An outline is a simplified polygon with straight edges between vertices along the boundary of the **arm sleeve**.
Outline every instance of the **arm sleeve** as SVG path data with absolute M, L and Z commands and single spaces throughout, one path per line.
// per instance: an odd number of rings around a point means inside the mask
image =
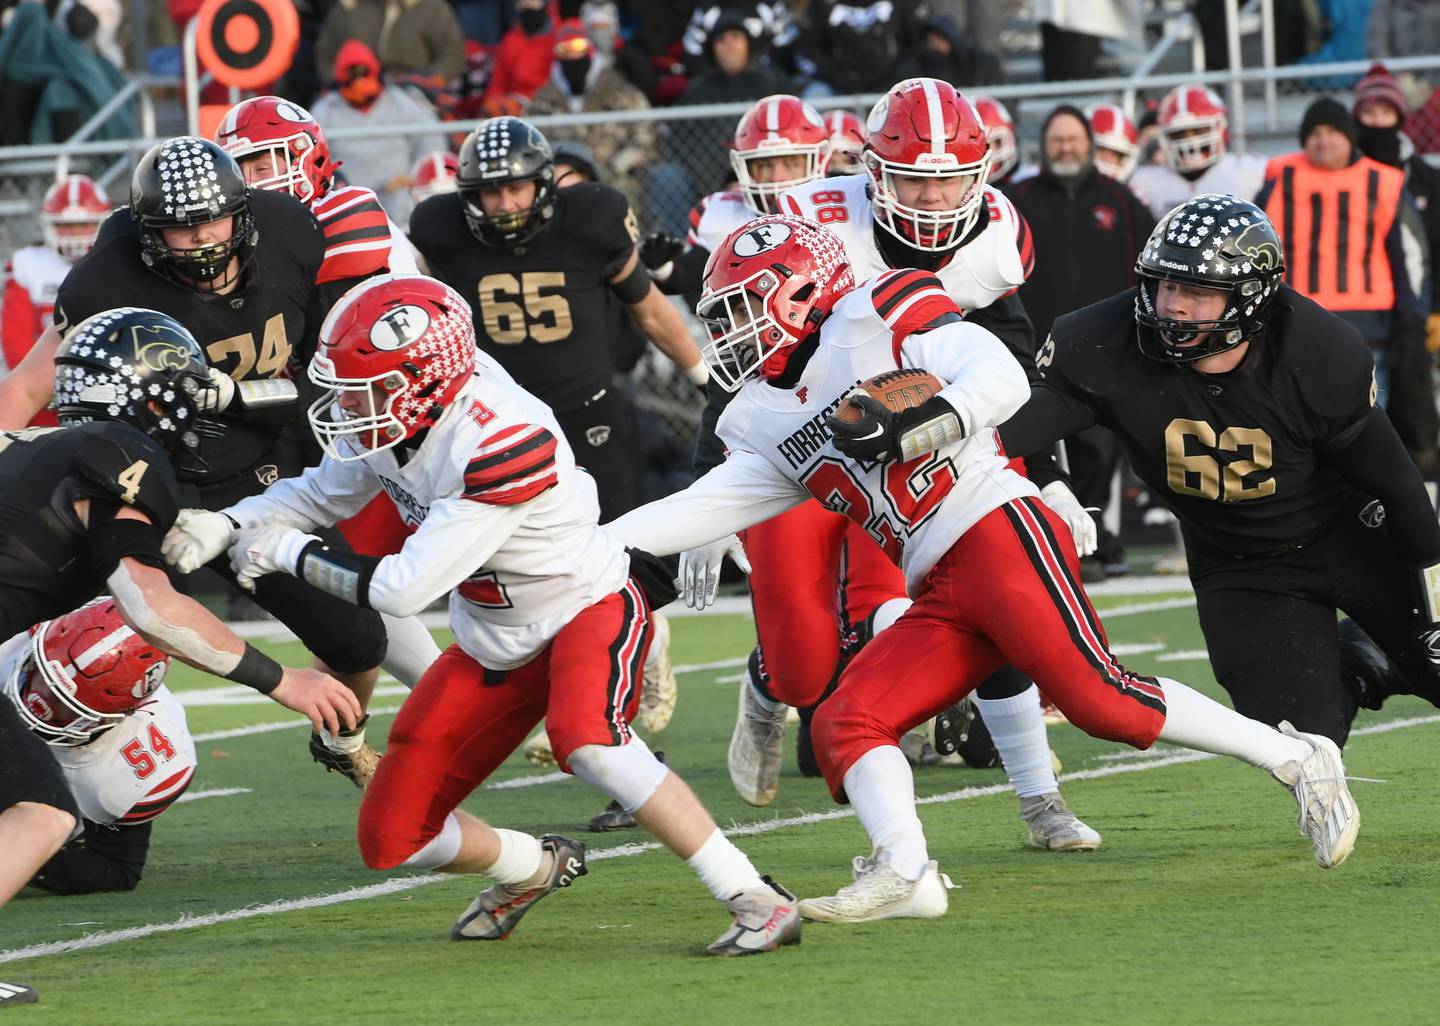
M 899 346 L 900 366 L 928 370 L 947 383 L 938 395 L 959 413 L 963 432 L 968 436 L 983 428 L 1000 424 L 1021 408 L 1029 394 L 1029 385 L 1025 371 L 997 337 L 979 325 L 955 321 L 905 338 Z
M 105 827 L 85 819 L 82 835 L 65 846 L 40 868 L 30 882 L 34 886 L 58 894 L 81 894 L 133 890 L 141 879 L 148 854 L 152 826 L 150 822 L 123 828 Z
M 356 514 L 381 490 L 378 480 L 361 461 L 340 462 L 327 457 L 317 466 L 309 468 L 300 476 L 277 481 L 260 494 L 243 499 L 224 511 L 244 529 L 264 524 L 295 527 L 307 531 L 318 526 L 328 526 Z
M 1057 389 L 1047 381 L 1041 381 L 1032 386 L 1029 399 L 1016 414 L 1000 426 L 999 435 L 1003 449 L 1008 453 L 1032 453 L 1052 449 L 1055 443 L 1097 423 L 1093 409 L 1074 396 Z
M 1401 559 L 1408 564 L 1427 565 L 1440 561 L 1440 524 L 1432 507 L 1425 486 L 1387 415 L 1377 407 L 1372 407 L 1363 420 L 1360 431 L 1349 444 L 1330 453 L 1327 460 L 1348 480 L 1361 490 L 1379 499 L 1385 508 L 1385 522 Z
M 810 496 L 800 485 L 786 477 L 759 454 L 748 450 L 732 450 L 725 460 L 685 490 L 637 508 L 604 527 L 626 545 L 662 556 L 678 553 L 721 538 L 783 513 L 804 501 Z

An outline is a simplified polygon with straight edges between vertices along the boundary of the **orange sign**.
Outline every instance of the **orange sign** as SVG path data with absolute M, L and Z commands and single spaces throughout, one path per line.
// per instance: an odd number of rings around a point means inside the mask
M 290 68 L 299 42 L 299 19 L 293 4 L 288 0 L 206 0 L 199 13 L 197 27 L 197 51 L 201 64 L 222 85 L 252 90 L 275 81 Z

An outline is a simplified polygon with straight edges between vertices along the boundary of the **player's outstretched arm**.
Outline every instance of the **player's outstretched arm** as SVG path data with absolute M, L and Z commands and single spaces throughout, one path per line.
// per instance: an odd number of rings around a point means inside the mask
M 609 284 L 627 305 L 640 328 L 652 342 L 700 387 L 708 380 L 708 370 L 684 320 L 676 308 L 650 279 L 636 254 L 632 254 Z
M 53 394 L 54 376 L 54 357 L 61 340 L 60 332 L 52 325 L 46 329 L 18 366 L 0 379 L 0 429 L 17 429 L 25 427 L 37 413 L 48 404 Z

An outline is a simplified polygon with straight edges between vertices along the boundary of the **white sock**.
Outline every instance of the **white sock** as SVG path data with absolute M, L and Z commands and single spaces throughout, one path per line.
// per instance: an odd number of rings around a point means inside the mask
M 538 875 L 542 865 L 544 852 L 540 840 L 528 834 L 506 829 L 496 829 L 500 839 L 500 852 L 495 862 L 484 870 L 484 874 L 500 884 L 521 884 Z
M 1059 791 L 1053 768 L 1053 761 L 1043 720 L 1038 689 L 1033 684 L 1023 692 L 1005 699 L 987 700 L 975 696 L 974 701 L 990 733 L 1011 783 L 1020 799 Z
M 897 598 L 888 600 L 877 607 L 872 617 L 872 637 L 891 625 L 903 615 L 910 607 L 912 603 L 909 598 Z
M 365 743 L 365 728 L 361 726 L 343 736 L 338 734 L 333 735 L 327 730 L 321 729 L 320 734 L 323 743 L 327 749 L 338 754 L 351 755 L 358 753 Z
M 1288 737 L 1271 727 L 1243 716 L 1179 682 L 1166 678 L 1158 678 L 1164 690 L 1167 714 L 1158 739 L 1188 748 L 1236 758 L 1269 771 L 1289 761 L 1305 759 L 1313 751 L 1305 741 Z
M 385 627 L 388 641 L 386 654 L 382 662 L 382 668 L 407 688 L 412 690 L 423 674 L 441 655 L 441 650 L 428 629 L 414 616 L 400 618 L 381 613 L 381 617 Z
M 746 854 L 733 844 L 717 827 L 697 851 L 685 861 L 716 899 L 724 902 L 743 891 L 764 887 L 763 881 Z
M 752 700 L 763 709 L 770 712 L 774 712 L 780 709 L 786 708 L 786 703 L 768 698 L 755 686 L 748 668 L 740 686 L 750 688 Z
M 923 874 L 929 859 L 923 828 L 916 813 L 913 778 L 910 767 L 899 747 L 888 745 L 871 749 L 855 762 L 844 777 L 844 788 L 852 806 L 871 840 L 877 859 L 887 863 L 906 880 L 918 880 Z

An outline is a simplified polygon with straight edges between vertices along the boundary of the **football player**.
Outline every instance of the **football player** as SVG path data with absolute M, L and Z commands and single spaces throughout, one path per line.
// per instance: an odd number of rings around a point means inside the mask
M 985 125 L 969 101 L 946 82 L 924 78 L 897 83 L 870 113 L 865 175 L 828 179 L 784 194 L 786 209 L 832 228 L 845 247 L 847 261 L 868 278 L 899 267 L 931 269 L 967 318 L 1002 338 L 1019 365 L 1033 373 L 1033 332 L 1016 290 L 1029 275 L 1034 258 L 1029 227 L 1007 198 L 985 183 L 992 154 Z M 855 525 L 824 527 L 844 519 L 814 503 L 748 532 L 745 539 L 753 569 L 750 578 L 761 651 L 741 689 L 741 706 L 728 755 L 732 778 L 745 795 L 742 780 L 777 781 L 786 704 L 802 709 L 796 755 L 813 764 L 807 726 L 816 706 L 836 683 L 845 658 L 904 612 L 908 604 L 904 579 Z M 1008 667 L 980 685 L 974 698 L 1018 796 L 1031 843 L 1047 850 L 1071 851 L 1097 848 L 1102 837 L 1067 809 L 1060 792 L 1037 692 L 1030 681 Z M 1048 459 L 1035 458 L 1029 467 L 1049 504 L 1064 509 L 1080 547 L 1094 549 L 1095 524 L 1050 468 Z M 833 587 L 843 541 L 851 589 L 861 593 L 845 612 L 854 635 L 843 648 L 835 643 Z M 712 428 L 725 399 L 723 389 L 712 388 L 697 462 L 707 467 L 719 464 L 723 450 Z M 897 283 L 888 303 L 898 310 L 907 306 L 917 286 Z M 684 556 L 686 564 L 718 565 L 721 549 Z M 796 583 L 814 580 L 825 586 L 803 590 Z M 958 710 L 946 720 L 965 722 Z
M 1084 112 L 1093 132 L 1093 158 L 1096 170 L 1123 183 L 1128 183 L 1137 166 L 1139 153 L 1137 128 L 1123 109 L 1114 104 L 1096 103 L 1085 107 Z
M 303 107 L 277 96 L 261 96 L 242 101 L 230 109 L 217 127 L 216 140 L 235 158 L 251 188 L 288 193 L 308 207 L 323 231 L 326 251 L 316 279 L 316 307 L 321 316 L 354 284 L 370 275 L 386 273 L 418 273 L 414 250 L 402 232 L 391 222 L 372 189 L 336 182 L 338 162 L 334 161 L 323 129 Z M 397 620 L 383 616 L 388 640 L 382 667 L 410 688 L 441 653 L 431 634 L 417 619 Z M 336 527 L 355 550 L 373 555 L 386 555 L 398 550 L 406 535 L 404 524 L 388 503 L 377 503 Z M 427 193 L 445 191 L 447 165 L 438 153 L 422 160 L 414 180 L 428 182 Z M 320 453 L 306 444 L 306 463 L 318 462 Z M 303 442 L 312 443 L 308 432 L 301 431 Z M 298 384 L 306 386 L 302 372 Z
M 413 206 L 432 196 L 455 191 L 458 172 L 458 157 L 450 151 L 438 151 L 424 156 L 412 167 L 410 178 L 410 192 Z
M 240 527 L 229 552 L 241 581 L 287 576 L 340 600 L 407 616 L 448 593 L 456 641 L 414 689 L 395 722 L 387 752 L 360 808 L 359 847 L 368 866 L 383 870 L 400 866 L 487 875 L 495 882 L 455 921 L 453 939 L 504 939 L 537 901 L 586 873 L 583 844 L 495 828 L 458 808 L 545 716 L 558 764 L 616 800 L 690 865 L 733 916 L 732 926 L 708 948 L 713 955 L 748 955 L 800 940 L 795 897 L 759 876 L 743 853 L 724 837 L 691 791 L 632 734 L 629 722 L 638 704 L 640 669 L 652 636 L 650 592 L 670 582 L 651 556 L 628 552 L 597 526 L 598 495 L 592 476 L 579 471 L 556 416 L 477 346 L 468 302 L 434 278 L 381 276 L 354 288 L 328 316 L 310 374 L 328 393 L 310 409 L 310 421 L 327 454 L 320 465 L 225 510 Z M 334 549 L 308 531 L 351 512 L 384 491 L 418 526 L 400 553 L 377 560 Z
M 829 135 L 830 153 L 825 172 L 827 176 L 832 176 L 862 173 L 861 155 L 866 139 L 864 123 L 856 113 L 846 110 L 833 110 L 824 115 L 824 122 Z
M 6 370 L 17 366 L 50 324 L 58 288 L 74 262 L 92 249 L 100 226 L 112 209 L 102 189 L 86 175 L 68 175 L 58 181 L 47 190 L 39 210 L 44 242 L 17 250 L 6 263 L 4 293 L 0 308 L 0 350 Z M 43 410 L 31 421 L 33 426 L 53 426 L 56 422 L 49 410 Z
M 289 368 L 307 363 L 320 319 L 315 282 L 325 254 L 322 230 L 295 199 L 279 192 L 250 190 L 235 160 L 213 141 L 182 136 L 156 145 L 143 155 L 131 181 L 130 205 L 115 212 L 103 225 L 95 248 L 75 265 L 58 291 L 54 323 L 16 370 L 0 380 L 0 426 L 20 427 L 52 397 L 54 356 L 63 334 L 94 313 L 140 300 L 179 321 L 199 341 L 208 364 L 211 388 L 201 393 L 208 430 L 200 435 L 201 459 L 178 466 L 186 509 L 177 522 L 182 532 L 166 543 L 167 552 L 183 574 L 200 567 L 181 550 L 185 530 L 204 530 L 204 509 L 218 509 L 304 467 L 295 421 L 299 396 Z M 309 594 L 305 588 L 279 579 L 259 592 L 256 601 L 292 629 L 310 651 L 355 692 L 363 705 L 367 703 L 387 648 L 384 628 L 377 613 Z M 378 756 L 364 743 L 363 726 L 358 734 L 341 738 L 311 737 L 313 758 L 362 785 Z M 211 569 L 228 578 L 223 561 Z
M 987 184 L 1002 190 L 1014 180 L 1019 166 L 1019 149 L 1015 123 L 1007 107 L 999 100 L 988 96 L 976 95 L 971 98 L 982 123 L 991 148 L 991 160 L 986 179 Z
M 1009 468 L 993 427 L 1014 413 L 1030 394 L 1026 373 L 993 333 L 966 321 L 938 278 L 927 272 L 889 271 L 856 287 L 841 240 L 827 229 L 795 216 L 764 218 L 736 231 L 711 258 L 701 308 L 715 330 L 705 355 L 717 380 L 738 391 L 719 423 L 726 461 L 685 490 L 641 507 L 608 526 L 618 539 L 663 554 L 691 549 L 780 513 L 813 496 L 865 527 L 904 573 L 915 604 L 856 656 L 814 718 L 816 754 L 835 800 L 849 800 L 874 847 L 870 857 L 855 859 L 855 879 L 835 895 L 800 902 L 805 917 L 834 923 L 942 915 L 947 907 L 946 882 L 929 856 L 915 807 L 911 769 L 898 745 L 900 735 L 950 705 L 1007 661 L 1039 684 L 1075 725 L 1095 736 L 1147 749 L 1157 739 L 1245 760 L 1269 771 L 1295 794 L 1319 865 L 1337 866 L 1352 849 L 1359 822 L 1338 750 L 1330 739 L 1251 721 L 1178 682 L 1136 675 L 1116 661 L 1078 578 L 1078 559 L 1065 522 L 1042 501 L 1034 484 Z M 917 368 L 939 377 L 939 394 L 901 413 L 853 389 L 856 383 L 901 368 Z M 832 415 L 843 402 L 853 409 L 850 421 Z
M 153 821 L 179 798 L 192 782 L 197 759 L 182 705 L 163 684 L 170 662 L 168 654 L 142 637 L 125 622 L 114 599 L 105 595 L 70 613 L 42 623 L 0 645 L 0 684 L 24 723 L 50 747 L 82 816 L 71 840 L 32 877 L 31 884 L 62 895 L 134 889 L 141 878 L 147 858 Z
M 1178 205 L 1203 194 L 1227 194 L 1253 201 L 1264 185 L 1265 157 L 1228 151 L 1228 109 L 1215 92 L 1203 85 L 1176 86 L 1162 100 L 1158 114 L 1160 148 L 1165 164 L 1138 166 L 1127 183 L 1149 206 L 1158 220 Z
M 162 567 L 161 538 L 175 518 L 180 495 L 175 467 L 196 469 L 206 457 L 205 436 L 215 427 L 203 410 L 205 394 L 215 389 L 200 347 L 178 321 L 155 311 L 127 308 L 102 312 L 73 327 L 53 356 L 55 404 L 61 426 L 0 433 L 0 490 L 7 498 L 0 512 L 0 634 L 9 639 L 38 622 L 70 612 L 107 587 L 126 623 L 148 643 L 200 669 L 252 687 L 333 734 L 353 726 L 361 711 L 353 694 L 321 671 L 284 668 L 239 638 L 200 604 L 174 591 Z M 7 901 L 66 840 L 82 816 L 50 746 L 28 728 L 11 701 L 0 701 L 0 876 L 0 905 Z
M 1184 533 L 1200 619 L 1215 675 L 1241 713 L 1270 724 L 1285 720 L 1344 744 L 1358 706 L 1378 709 L 1388 694 L 1413 693 L 1440 703 L 1440 530 L 1421 479 L 1376 399 L 1370 350 L 1352 328 L 1285 284 L 1282 245 L 1263 210 L 1241 199 L 1219 195 L 1197 197 L 1177 207 L 1158 224 L 1136 263 L 1139 286 L 1058 320 L 1037 361 L 1043 375 L 1030 402 L 999 433 L 1006 446 L 1037 444 L 1098 423 L 1110 428 L 1122 444 L 1137 475 L 1176 514 Z M 1337 638 L 1336 610 L 1355 618 L 1341 622 Z

